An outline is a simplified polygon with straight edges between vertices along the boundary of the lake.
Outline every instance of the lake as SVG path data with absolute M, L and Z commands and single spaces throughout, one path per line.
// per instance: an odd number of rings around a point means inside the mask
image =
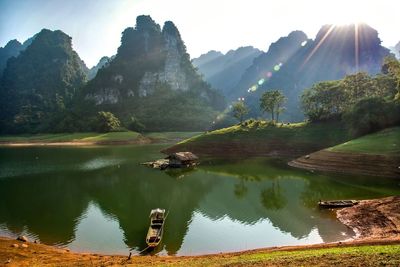
M 208 159 L 195 169 L 166 171 L 154 170 L 139 163 L 164 157 L 159 151 L 169 145 L 152 145 L 88 147 L 0 147 L 0 235 L 13 237 L 22 234 L 46 244 L 67 247 L 74 251 L 94 252 L 112 254 L 128 254 L 130 249 L 137 253 L 146 247 L 145 238 L 149 223 L 149 211 L 154 208 L 164 208 L 168 210 L 163 241 L 154 253 L 162 255 L 192 255 L 243 250 L 272 246 L 310 244 L 346 240 L 355 234 L 339 222 L 332 212 L 318 209 L 317 205 L 318 199 L 365 199 L 400 194 L 399 180 L 370 177 L 319 174 L 290 168 L 282 160 L 261 158 L 220 160 Z

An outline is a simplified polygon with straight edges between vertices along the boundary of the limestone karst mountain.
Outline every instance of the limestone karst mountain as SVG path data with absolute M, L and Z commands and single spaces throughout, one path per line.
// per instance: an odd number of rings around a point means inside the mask
M 11 57 L 8 61 L 1 80 L 0 100 L 1 102 L 0 119 L 3 132 L 5 129 L 9 132 L 23 132 L 27 129 L 37 128 L 38 130 L 48 118 L 54 114 L 63 110 L 71 104 L 76 91 L 85 83 L 87 69 L 83 62 L 72 48 L 71 38 L 60 30 L 54 31 L 44 29 L 37 34 L 31 44 L 22 52 L 16 57 Z
M 205 129 L 211 124 L 216 115 L 216 110 L 224 109 L 224 99 L 206 83 L 196 71 L 191 62 L 178 30 L 172 22 L 167 21 L 162 28 L 148 16 L 138 16 L 136 22 L 136 28 L 126 28 L 122 35 L 121 44 L 114 59 L 98 71 L 96 77 L 87 84 L 83 91 L 83 105 L 91 105 L 94 110 L 106 109 L 114 113 L 124 121 L 128 121 L 132 118 L 140 122 L 148 129 L 159 130 L 184 129 Z
M 114 56 L 111 57 L 103 56 L 96 65 L 89 69 L 88 75 L 88 79 L 90 80 L 94 78 L 96 75 L 99 69 L 100 69 L 108 64 L 114 57 Z
M 8 59 L 12 57 L 17 57 L 21 51 L 25 50 L 32 42 L 34 38 L 35 37 L 31 37 L 21 44 L 18 40 L 14 39 L 15 40 L 10 40 L 5 46 L 0 48 L 0 78 L 2 74 L 2 73 L 6 66 Z

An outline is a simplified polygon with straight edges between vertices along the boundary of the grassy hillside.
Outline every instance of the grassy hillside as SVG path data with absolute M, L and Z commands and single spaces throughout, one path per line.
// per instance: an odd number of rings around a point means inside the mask
M 400 127 L 396 127 L 386 129 L 377 133 L 366 135 L 362 137 L 313 153 L 309 155 L 300 157 L 288 163 L 291 166 L 311 170 L 315 170 L 327 172 L 347 173 L 351 173 L 359 175 L 364 175 L 388 177 L 399 178 L 400 174 L 399 164 L 400 160 Z
M 204 155 L 216 155 L 220 156 L 227 155 L 252 155 L 257 156 L 264 155 L 287 156 L 295 156 L 315 151 L 347 141 L 349 137 L 344 125 L 336 122 L 324 123 L 304 123 L 271 125 L 264 121 L 259 121 L 251 120 L 239 125 L 240 124 L 231 127 L 205 133 L 180 142 L 177 145 L 166 150 L 166 152 L 189 150 Z
M 130 131 L 125 132 L 121 132 L 99 133 L 92 132 L 84 133 L 72 133 L 50 134 L 22 135 L 12 136 L 0 136 L 0 142 L 42 142 L 46 143 L 57 142 L 92 142 L 115 141 L 127 141 L 137 139 L 140 135 L 139 133 Z
M 0 143 L 6 144 L 15 143 L 58 143 L 62 142 L 81 143 L 92 143 L 90 144 L 99 143 L 129 143 L 137 141 L 145 142 L 168 143 L 174 143 L 184 139 L 186 139 L 199 134 L 199 132 L 153 132 L 142 134 L 131 131 L 124 132 L 97 133 L 95 132 L 77 133 L 43 134 L 27 135 L 20 135 L 0 136 Z
M 327 150 L 335 152 L 363 153 L 369 154 L 390 155 L 400 155 L 400 127 L 395 127 L 393 128 L 386 129 L 377 133 L 367 135 L 344 143 L 330 148 Z

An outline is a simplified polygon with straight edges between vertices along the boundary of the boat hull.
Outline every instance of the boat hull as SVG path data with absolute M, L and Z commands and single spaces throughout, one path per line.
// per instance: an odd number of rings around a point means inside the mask
M 358 201 L 352 200 L 336 200 L 334 201 L 321 201 L 318 203 L 319 207 L 324 208 L 339 208 L 350 207 L 355 205 L 358 204 Z

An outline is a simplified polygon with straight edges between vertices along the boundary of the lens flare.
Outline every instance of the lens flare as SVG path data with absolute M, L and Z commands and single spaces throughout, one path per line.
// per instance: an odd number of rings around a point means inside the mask
M 307 44 L 307 41 L 303 41 L 301 44 L 302 48 L 303 47 Z
M 265 81 L 265 79 L 261 79 L 258 81 L 258 85 L 262 85 Z
M 275 70 L 273 71 L 279 71 L 280 70 L 280 66 L 279 65 L 275 65 L 273 69 Z

